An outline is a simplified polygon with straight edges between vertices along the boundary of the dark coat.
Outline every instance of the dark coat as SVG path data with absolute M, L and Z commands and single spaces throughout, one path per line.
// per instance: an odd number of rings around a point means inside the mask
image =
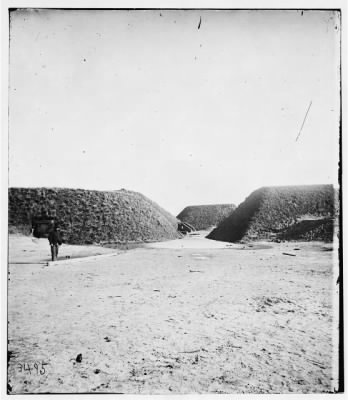
M 48 236 L 48 238 L 50 245 L 57 245 L 57 244 L 61 245 L 62 243 L 62 238 L 60 232 L 56 231 L 51 231 Z

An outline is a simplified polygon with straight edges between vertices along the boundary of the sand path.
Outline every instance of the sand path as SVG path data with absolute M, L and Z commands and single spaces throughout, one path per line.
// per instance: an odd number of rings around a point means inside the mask
M 13 264 L 26 264 L 30 263 L 35 264 L 40 263 L 45 264 L 51 260 L 50 246 L 49 245 L 48 239 L 31 237 L 19 235 L 10 235 L 9 246 L 9 262 Z M 83 257 L 108 254 L 116 251 L 110 248 L 105 248 L 100 246 L 86 245 L 71 245 L 63 244 L 59 249 L 58 260 L 65 260 L 69 258 L 73 259 Z
M 9 343 L 10 358 L 8 371 L 12 393 L 38 393 L 109 392 L 154 394 L 179 393 L 300 393 L 332 391 L 337 385 L 337 335 L 334 298 L 337 294 L 336 277 L 332 266 L 335 253 L 321 243 L 285 243 L 251 247 L 237 245 L 212 248 L 201 238 L 201 248 L 197 243 L 199 238 L 189 237 L 181 241 L 185 248 L 178 248 L 178 240 L 123 252 L 114 257 L 49 267 L 39 264 L 10 264 L 10 277 L 8 289 Z M 23 363 L 39 364 L 38 370 L 23 371 Z M 82 354 L 82 362 L 76 362 L 77 354 Z M 294 253 L 297 257 L 287 256 L 282 252 Z

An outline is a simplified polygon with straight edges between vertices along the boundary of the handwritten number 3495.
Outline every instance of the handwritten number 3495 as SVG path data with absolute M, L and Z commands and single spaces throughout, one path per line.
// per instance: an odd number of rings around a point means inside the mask
M 29 373 L 31 376 L 32 370 L 34 374 L 36 372 L 37 374 L 44 375 L 46 372 L 45 368 L 43 367 L 48 364 L 43 362 L 36 363 L 36 362 L 32 365 L 29 363 L 18 363 L 18 370 L 20 373 L 24 371 L 25 372 Z

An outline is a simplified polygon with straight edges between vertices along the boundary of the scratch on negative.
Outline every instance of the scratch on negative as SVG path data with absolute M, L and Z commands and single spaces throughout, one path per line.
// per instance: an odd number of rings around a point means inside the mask
M 200 18 L 198 26 L 198 29 L 200 29 L 201 25 L 201 16 Z
M 296 143 L 301 133 L 305 122 L 311 106 L 312 105 L 312 101 L 311 99 L 309 106 L 307 110 L 303 121 L 299 132 L 297 138 L 296 136 L 296 141 L 295 139 Z

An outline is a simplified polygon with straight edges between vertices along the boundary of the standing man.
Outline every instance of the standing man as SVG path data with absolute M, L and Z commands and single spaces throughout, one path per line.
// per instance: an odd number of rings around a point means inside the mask
M 54 225 L 53 229 L 49 232 L 48 239 L 50 244 L 51 250 L 52 261 L 53 261 L 57 260 L 59 245 L 63 244 L 62 243 L 62 240 L 61 235 L 56 225 Z

